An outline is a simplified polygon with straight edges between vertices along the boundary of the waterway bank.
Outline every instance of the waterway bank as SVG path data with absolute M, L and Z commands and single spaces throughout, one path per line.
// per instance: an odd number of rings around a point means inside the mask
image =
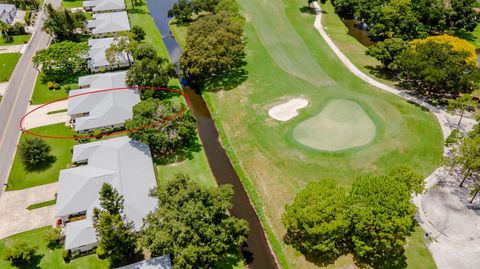
M 250 268 L 277 268 L 279 267 L 273 254 L 259 218 L 231 162 L 219 141 L 219 135 L 209 110 L 202 96 L 188 87 L 184 87 L 184 91 L 191 98 L 191 108 L 197 120 L 197 126 L 202 144 L 209 163 L 210 168 L 218 184 L 232 184 L 234 191 L 233 206 L 230 212 L 233 216 L 247 220 L 249 224 L 250 232 L 246 246 L 242 247 L 242 252 L 247 263 Z M 169 27 L 169 20 L 167 13 L 176 0 L 148 0 L 147 2 L 151 14 L 157 27 L 160 32 L 172 62 L 177 65 L 181 52 L 181 48 L 170 32 Z

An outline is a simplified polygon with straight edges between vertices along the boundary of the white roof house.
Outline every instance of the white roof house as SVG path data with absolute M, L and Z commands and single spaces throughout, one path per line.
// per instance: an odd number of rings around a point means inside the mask
M 0 21 L 1 21 L 7 24 L 12 24 L 13 20 L 14 20 L 15 16 L 17 10 L 15 5 L 9 4 L 0 4 Z
M 124 266 L 117 268 L 118 269 L 172 269 L 171 262 L 169 255 L 163 255 L 165 256 L 161 256 L 153 258 L 132 264 Z
M 126 87 L 126 79 L 127 71 L 120 71 L 118 72 L 112 72 L 92 75 L 79 77 L 78 84 L 79 88 L 100 88 L 104 89 L 113 88 L 119 88 Z
M 132 221 L 137 232 L 142 226 L 144 216 L 156 208 L 156 200 L 148 195 L 150 190 L 156 186 L 156 181 L 149 146 L 124 136 L 117 138 L 77 145 L 73 149 L 72 162 L 86 162 L 86 165 L 71 168 L 60 171 L 55 217 L 66 219 L 71 215 L 86 213 L 86 219 L 67 223 L 65 229 L 66 238 L 65 243 L 65 249 L 78 250 L 86 250 L 92 247 L 97 243 L 95 231 L 92 224 L 93 209 L 99 206 L 99 191 L 104 182 L 109 183 L 124 197 L 124 213 L 128 221 Z
M 106 69 L 115 69 L 130 66 L 132 57 L 127 53 L 124 53 L 115 58 L 115 62 L 111 63 L 107 60 L 106 54 L 106 50 L 111 47 L 114 42 L 116 42 L 116 38 L 111 37 L 111 38 L 90 39 L 88 42 L 89 47 L 88 60 L 88 65 L 89 69 L 93 72 L 98 71 L 103 68 Z
M 87 11 L 92 11 L 93 13 L 112 12 L 124 11 L 126 10 L 126 6 L 124 0 L 94 0 L 90 1 L 84 1 L 83 4 L 83 8 Z
M 125 121 L 132 118 L 133 112 L 132 113 L 133 106 L 140 102 L 140 95 L 138 89 L 128 89 L 101 91 L 105 89 L 91 88 L 84 88 L 86 89 L 72 90 L 69 92 L 69 96 L 67 110 L 67 115 L 71 116 L 75 121 L 75 131 L 82 131 L 103 128 L 115 128 L 123 126 Z M 95 92 L 89 94 L 89 92 Z
M 123 11 L 122 12 L 104 13 L 99 13 L 93 14 L 93 19 L 87 21 L 86 27 L 91 30 L 92 34 L 95 36 L 101 36 L 114 34 L 120 32 L 126 31 L 130 31 L 130 25 L 128 17 L 127 12 Z

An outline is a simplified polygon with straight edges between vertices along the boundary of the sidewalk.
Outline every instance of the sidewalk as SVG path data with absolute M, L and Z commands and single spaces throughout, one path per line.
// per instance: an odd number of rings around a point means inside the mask
M 13 53 L 23 53 L 25 50 L 27 45 L 25 44 L 21 44 L 23 45 L 14 45 L 4 46 L 0 46 L 0 54 Z

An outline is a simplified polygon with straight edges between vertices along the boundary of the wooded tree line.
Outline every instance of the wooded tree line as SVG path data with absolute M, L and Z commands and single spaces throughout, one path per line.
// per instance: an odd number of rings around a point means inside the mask
M 338 186 L 335 179 L 326 179 L 311 183 L 298 193 L 292 205 L 286 205 L 282 220 L 286 230 L 285 241 L 304 254 L 308 260 L 323 265 L 334 262 L 338 256 L 352 252 L 358 261 L 380 268 L 402 268 L 405 264 L 404 249 L 406 238 L 410 236 L 415 226 L 414 216 L 416 211 L 415 207 L 410 201 L 412 193 L 422 193 L 424 186 L 423 179 L 406 166 L 400 166 L 384 176 L 361 176 L 354 181 L 351 191 L 347 192 L 345 188 Z
M 454 98 L 460 94 L 469 93 L 479 88 L 480 76 L 480 71 L 477 65 L 477 57 L 475 51 L 475 47 L 465 40 L 448 35 L 441 35 L 439 36 L 434 36 L 423 39 L 418 39 L 408 42 L 398 38 L 387 39 L 369 48 L 366 53 L 378 59 L 382 64 L 383 70 L 391 74 L 395 74 L 404 88 L 415 91 L 415 93 L 433 99 L 449 99 Z
M 383 40 L 387 38 L 397 37 L 408 40 L 425 37 L 432 34 L 461 32 L 464 31 L 469 32 L 473 31 L 480 19 L 474 8 L 477 0 L 452 0 L 448 1 L 438 0 L 330 0 L 335 8 L 337 13 L 344 17 L 350 18 L 354 17 L 363 22 L 368 26 L 368 30 L 371 37 L 376 40 Z

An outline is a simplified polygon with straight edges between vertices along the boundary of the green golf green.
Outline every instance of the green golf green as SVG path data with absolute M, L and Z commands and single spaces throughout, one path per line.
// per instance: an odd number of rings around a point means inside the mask
M 327 104 L 320 113 L 302 122 L 295 127 L 293 131 L 293 137 L 300 143 L 313 149 L 328 151 L 339 151 L 361 146 L 369 143 L 375 137 L 376 129 L 375 125 L 368 115 L 356 102 L 340 99 L 336 99 L 327 103 Z

